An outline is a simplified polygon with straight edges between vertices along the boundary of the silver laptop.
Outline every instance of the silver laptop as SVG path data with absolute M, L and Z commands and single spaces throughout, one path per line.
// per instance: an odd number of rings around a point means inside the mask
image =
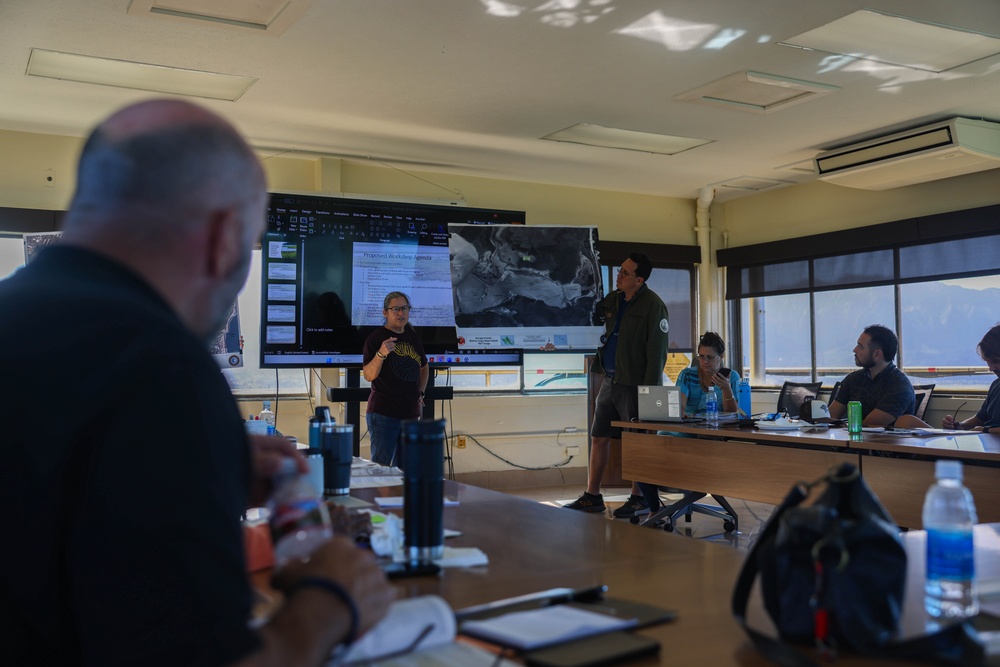
M 638 389 L 638 421 L 663 422 L 680 422 L 684 421 L 681 405 L 681 393 L 679 388 L 675 386 L 667 386 L 653 385 L 649 386 L 641 385 Z

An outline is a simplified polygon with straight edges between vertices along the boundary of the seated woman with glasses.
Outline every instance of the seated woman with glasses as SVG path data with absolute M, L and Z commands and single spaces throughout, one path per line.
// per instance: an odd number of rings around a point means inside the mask
M 719 401 L 718 412 L 735 412 L 739 409 L 733 388 L 738 385 L 740 377 L 738 372 L 723 368 L 723 357 L 725 350 L 725 344 L 719 335 L 713 332 L 706 332 L 700 339 L 694 365 L 683 369 L 679 375 L 676 383 L 681 393 L 682 411 L 686 414 L 702 414 L 706 413 L 707 389 L 712 386 L 716 386 Z
M 383 314 L 386 320 L 384 326 L 371 333 L 363 347 L 363 376 L 371 385 L 372 391 L 368 400 L 366 417 L 370 439 L 372 460 L 381 465 L 401 465 L 398 448 L 402 420 L 419 418 L 422 410 L 424 395 L 429 375 L 429 368 L 421 341 L 409 322 L 411 307 L 409 299 L 403 292 L 388 293 L 384 300 Z
M 682 412 L 686 415 L 702 415 L 706 413 L 707 393 L 709 387 L 715 386 L 718 393 L 719 412 L 738 412 L 738 403 L 733 390 L 738 385 L 740 377 L 736 371 L 724 368 L 722 364 L 725 347 L 724 341 L 716 332 L 706 332 L 699 340 L 697 354 L 693 365 L 682 369 L 675 384 L 680 388 Z M 657 486 L 649 483 L 638 482 L 639 489 L 648 505 L 650 514 L 657 512 L 661 506 Z M 692 437 L 687 434 L 664 432 L 659 433 L 682 437 Z

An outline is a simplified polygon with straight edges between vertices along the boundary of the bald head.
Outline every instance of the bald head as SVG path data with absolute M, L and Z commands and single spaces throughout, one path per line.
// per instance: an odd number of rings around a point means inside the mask
M 121 109 L 100 124 L 89 137 L 79 159 L 77 189 L 65 220 L 65 242 L 90 248 L 126 264 L 145 277 L 182 313 L 192 300 L 232 303 L 245 278 L 250 250 L 262 231 L 266 189 L 263 171 L 249 146 L 227 121 L 202 107 L 180 100 L 150 100 Z M 201 320 L 213 315 L 206 312 L 186 318 L 198 333 L 210 334 Z M 215 310 L 223 306 L 200 304 L 199 309 Z
M 187 102 L 175 100 L 152 100 L 127 107 L 111 116 L 95 129 L 86 143 L 79 161 L 77 189 L 69 211 L 68 230 L 75 233 L 77 224 L 96 227 L 112 224 L 118 227 L 117 232 L 168 232 L 180 225 L 192 223 L 197 214 L 214 207 L 239 205 L 263 196 L 264 178 L 255 156 L 233 127 L 216 114 Z M 143 227 L 136 227 L 138 214 Z

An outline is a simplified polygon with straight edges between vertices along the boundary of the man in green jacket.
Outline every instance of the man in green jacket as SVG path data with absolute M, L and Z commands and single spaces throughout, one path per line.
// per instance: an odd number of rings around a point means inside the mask
M 615 290 L 600 303 L 604 313 L 606 332 L 591 371 L 604 374 L 604 381 L 596 399 L 592 427 L 587 490 L 580 498 L 564 507 L 589 512 L 605 512 L 600 486 L 609 459 L 611 439 L 621 439 L 621 429 L 612 427 L 611 421 L 628 421 L 637 417 L 638 385 L 661 385 L 668 345 L 668 311 L 662 300 L 646 284 L 652 270 L 649 258 L 642 253 L 631 253 L 618 270 Z M 629 518 L 648 509 L 634 482 L 628 502 L 613 513 L 616 518 Z

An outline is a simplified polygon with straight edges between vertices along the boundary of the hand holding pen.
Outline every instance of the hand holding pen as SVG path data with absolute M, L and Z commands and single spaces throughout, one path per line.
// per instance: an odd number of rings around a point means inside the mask
M 957 421 L 957 417 L 949 414 L 944 417 L 942 424 L 942 428 L 955 430 L 961 428 L 961 422 Z M 959 405 L 955 412 L 955 415 L 964 407 L 967 401 Z

